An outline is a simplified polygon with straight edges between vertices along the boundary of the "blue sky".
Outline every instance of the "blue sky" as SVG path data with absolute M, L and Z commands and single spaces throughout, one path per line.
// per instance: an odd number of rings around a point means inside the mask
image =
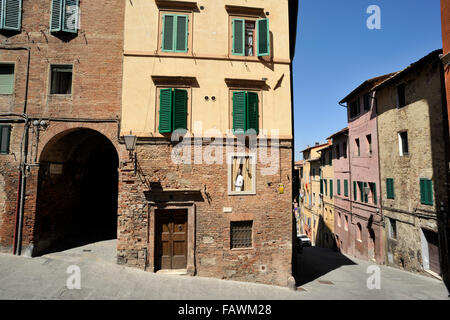
M 440 0 L 347 0 L 343 1 L 329 0 L 299 0 L 299 18 L 296 51 L 293 65 L 294 85 L 295 160 L 303 159 L 300 151 L 316 142 L 325 142 L 327 137 L 347 126 L 346 109 L 337 103 L 366 79 L 400 70 L 436 49 L 442 48 L 440 9 Z M 370 15 L 365 12 L 370 5 L 378 5 L 381 10 L 381 30 L 369 30 L 365 24 Z

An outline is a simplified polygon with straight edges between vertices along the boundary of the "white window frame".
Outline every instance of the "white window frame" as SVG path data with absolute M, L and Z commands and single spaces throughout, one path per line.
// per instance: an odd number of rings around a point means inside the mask
M 405 156 L 409 156 L 410 152 L 409 151 L 409 143 L 408 132 L 407 130 L 403 130 L 398 132 L 399 150 L 399 154 L 401 157 Z M 407 134 L 408 152 L 409 153 L 404 153 L 402 140 L 401 135 L 402 133 L 406 133 Z

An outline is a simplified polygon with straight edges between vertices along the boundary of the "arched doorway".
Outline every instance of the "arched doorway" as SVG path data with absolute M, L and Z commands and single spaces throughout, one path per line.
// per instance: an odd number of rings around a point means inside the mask
M 40 156 L 36 214 L 34 230 L 34 241 L 33 256 L 63 250 L 98 241 L 117 238 L 118 165 L 119 161 L 116 149 L 109 139 L 95 130 L 82 128 L 77 128 L 66 131 L 56 136 L 47 143 Z

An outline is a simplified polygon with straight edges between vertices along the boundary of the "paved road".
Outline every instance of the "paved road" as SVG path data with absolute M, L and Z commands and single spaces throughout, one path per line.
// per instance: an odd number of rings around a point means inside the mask
M 304 271 L 299 282 L 299 291 L 294 291 L 280 287 L 197 277 L 166 275 L 157 274 L 120 266 L 115 264 L 115 240 L 100 242 L 31 259 L 4 254 L 0 254 L 0 299 L 126 299 L 205 300 L 265 300 L 270 299 L 281 300 L 336 299 L 447 299 L 446 289 L 440 281 L 407 273 L 394 269 L 382 267 L 382 290 L 368 290 L 366 284 L 367 275 L 366 270 L 368 263 L 346 258 L 326 249 L 314 248 L 306 248 L 300 258 L 300 270 Z M 66 286 L 67 277 L 71 276 L 65 272 L 70 265 L 79 265 L 81 272 L 81 289 L 69 290 Z M 332 281 L 323 283 L 318 281 Z

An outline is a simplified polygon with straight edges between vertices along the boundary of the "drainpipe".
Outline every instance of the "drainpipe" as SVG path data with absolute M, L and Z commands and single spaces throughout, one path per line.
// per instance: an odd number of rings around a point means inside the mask
M 25 89 L 23 112 L 20 116 L 25 119 L 24 131 L 23 133 L 21 145 L 21 154 L 19 174 L 19 180 L 20 188 L 17 189 L 20 190 L 17 198 L 16 219 L 17 223 L 18 222 L 14 231 L 14 245 L 13 243 L 14 254 L 20 254 L 21 244 L 21 232 L 23 220 L 23 215 L 24 203 L 25 195 L 24 197 L 26 179 L 25 176 L 25 165 L 27 156 L 28 128 L 28 118 L 26 114 L 29 86 L 29 73 L 30 69 L 31 49 L 28 47 L 18 47 L 0 46 L 0 50 L 22 51 L 27 51 L 28 54 L 27 59 L 26 84 Z M 19 215 L 18 220 L 17 219 L 17 214 Z
M 380 237 L 383 242 L 384 252 L 384 264 L 387 265 L 388 258 L 387 255 L 387 248 L 388 250 L 386 239 L 386 234 L 384 216 L 382 206 L 383 200 L 382 194 L 381 167 L 380 157 L 379 142 L 378 118 L 379 117 L 376 117 L 376 122 L 377 144 L 378 167 L 379 189 L 379 198 L 380 200 L 378 206 L 379 204 L 380 216 L 380 229 L 384 231 L 383 233 L 382 231 L 382 236 Z M 374 100 L 375 104 L 375 110 L 377 116 L 378 114 L 377 106 L 378 108 L 377 98 L 375 98 L 376 92 L 377 91 L 373 91 L 373 95 L 372 99 Z M 376 260 L 376 255 L 375 258 Z

